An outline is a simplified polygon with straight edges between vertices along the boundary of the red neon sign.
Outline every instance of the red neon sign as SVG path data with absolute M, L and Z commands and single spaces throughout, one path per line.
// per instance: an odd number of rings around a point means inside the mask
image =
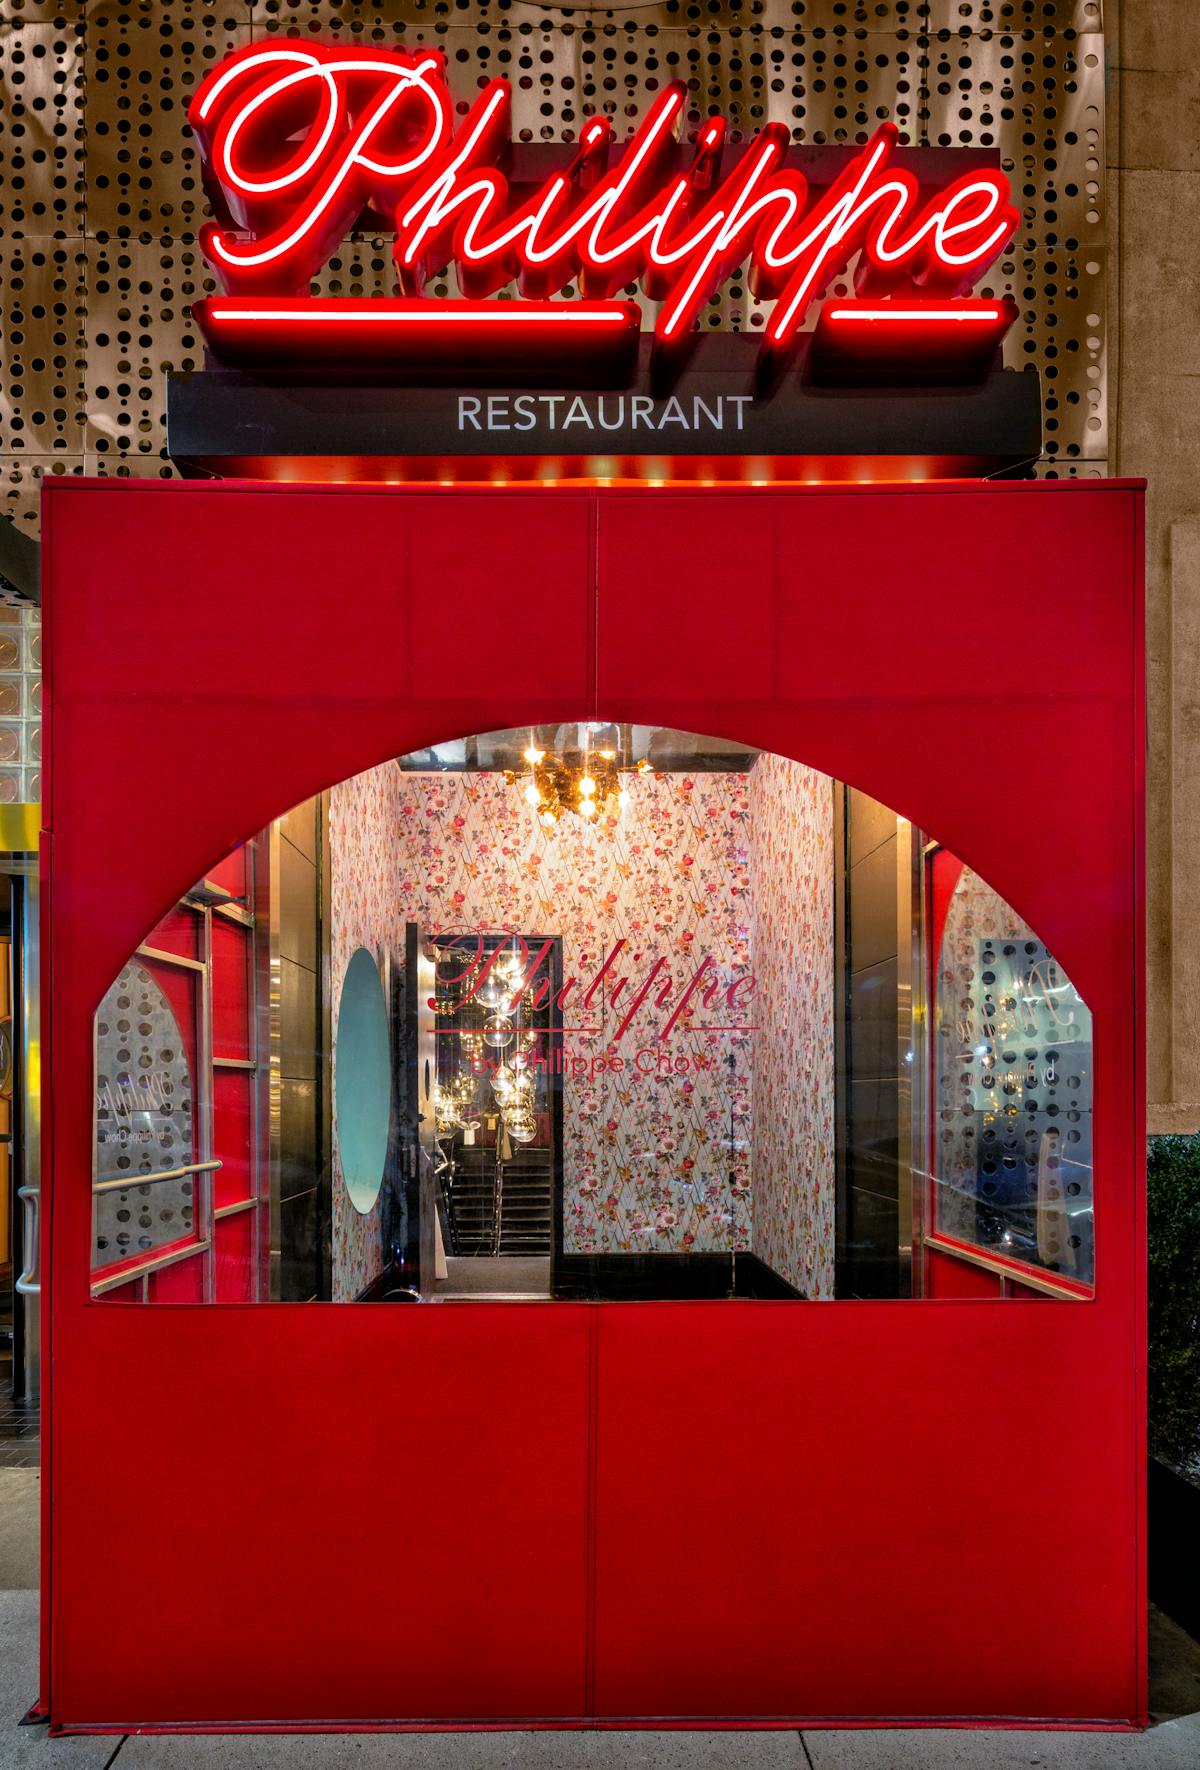
M 589 119 L 570 165 L 532 189 L 513 190 L 500 166 L 511 149 L 511 88 L 503 79 L 489 82 L 457 125 L 439 53 L 328 48 L 287 41 L 237 51 L 208 76 L 188 110 L 222 220 L 203 229 L 200 242 L 227 295 L 198 306 L 199 319 L 217 348 L 249 350 L 251 338 L 283 354 L 323 332 L 353 350 L 430 335 L 435 327 L 519 327 L 522 311 L 542 335 L 577 324 L 627 334 L 635 308 L 613 297 L 634 282 L 661 306 L 655 329 L 660 344 L 675 345 L 693 329 L 702 305 L 743 261 L 753 293 L 775 302 L 764 337 L 774 350 L 789 345 L 830 283 L 856 258 L 856 299 L 838 302 L 839 323 L 904 321 L 953 350 L 956 336 L 984 323 L 964 297 L 1008 244 L 1020 220 L 1003 173 L 985 168 L 963 175 L 932 196 L 923 196 L 912 173 L 892 163 L 899 131 L 885 122 L 828 187 L 813 196 L 803 173 L 787 164 L 789 134 L 783 124 L 769 123 L 744 151 L 729 148 L 723 119 L 706 120 L 684 166 L 676 134 L 685 112 L 685 87 L 671 84 L 657 97 L 631 140 L 620 150 L 606 118 Z M 400 300 L 335 304 L 308 299 L 309 283 L 366 210 L 392 229 Z M 428 281 L 453 264 L 464 301 L 427 300 Z M 486 299 L 515 281 L 521 300 L 492 304 Z M 583 305 L 549 300 L 573 283 L 582 290 Z M 1015 311 L 1009 303 L 993 303 L 1007 328 Z

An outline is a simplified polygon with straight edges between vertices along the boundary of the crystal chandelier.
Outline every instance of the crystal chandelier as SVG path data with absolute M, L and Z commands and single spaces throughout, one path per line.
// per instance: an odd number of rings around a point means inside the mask
M 543 828 L 552 831 L 566 812 L 592 822 L 619 815 L 630 802 L 629 776 L 648 772 L 650 764 L 644 759 L 635 764 L 621 762 L 616 748 L 592 748 L 590 726 L 580 726 L 577 746 L 554 752 L 538 748 L 531 731 L 529 744 L 522 754 L 528 772 L 504 771 L 510 784 L 523 783 L 523 799 L 535 811 Z

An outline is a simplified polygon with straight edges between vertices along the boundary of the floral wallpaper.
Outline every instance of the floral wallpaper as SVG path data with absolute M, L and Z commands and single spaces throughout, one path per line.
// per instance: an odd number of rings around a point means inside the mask
M 585 1011 L 564 1010 L 565 1053 L 598 1066 L 621 1026 L 628 997 L 661 957 L 677 989 L 662 1006 L 657 987 L 615 1047 L 625 1062 L 620 1073 L 605 1069 L 564 1083 L 564 1247 L 567 1252 L 699 1251 L 749 1245 L 746 1036 L 700 1029 L 727 1016 L 692 1012 L 662 1041 L 672 1006 L 706 952 L 730 981 L 747 968 L 746 831 L 747 784 L 744 774 L 646 775 L 633 782 L 629 808 L 594 825 L 569 815 L 549 835 L 502 774 L 413 775 L 394 770 L 403 862 L 398 894 L 431 931 L 512 926 L 526 933 L 562 936 L 564 977 L 590 982 L 615 949 L 618 957 Z
M 410 773 L 390 762 L 333 790 L 330 815 L 334 988 L 355 945 L 399 940 L 409 918 L 430 932 L 505 928 L 563 938 L 563 977 L 579 979 L 564 1008 L 566 1054 L 588 1064 L 588 1074 L 564 1079 L 564 1246 L 567 1253 L 674 1252 L 754 1249 L 805 1289 L 824 1282 L 823 1223 L 832 1220 L 832 1124 L 831 927 L 818 930 L 820 904 L 831 908 L 832 822 L 828 780 L 775 758 L 758 760 L 751 773 L 646 774 L 633 781 L 629 807 L 592 825 L 569 815 L 549 834 L 502 774 Z M 354 1295 L 380 1269 L 378 1222 L 356 1214 L 340 1181 L 335 1143 L 335 1296 Z M 699 990 L 672 1028 L 670 1018 L 706 954 L 720 975 L 720 989 L 705 1002 Z M 769 1080 L 757 1084 L 769 1142 L 751 1134 L 755 1065 L 783 1039 L 790 1050 L 767 1056 Z M 751 1203 L 752 1167 L 774 1209 L 787 1205 L 784 1222 L 764 1225 Z M 824 1041 L 798 1091 L 789 1068 L 809 1037 Z M 661 959 L 653 988 L 620 1039 L 616 1038 L 633 997 Z M 754 867 L 762 890 L 772 869 L 783 869 L 763 907 L 751 903 Z M 754 804 L 759 805 L 766 851 L 755 861 Z M 585 989 L 611 954 L 614 960 L 584 1008 Z M 624 1059 L 620 1071 L 600 1066 L 610 1047 Z M 748 994 L 751 963 L 767 980 Z M 799 905 L 804 922 L 787 925 Z
M 833 1014 L 833 787 L 829 777 L 775 755 L 761 755 L 750 774 L 750 955 L 755 977 L 755 1040 L 751 1095 L 753 1142 L 753 1252 L 810 1299 L 833 1297 L 835 1244 L 835 1120 Z
M 389 947 L 403 951 L 406 913 L 394 883 L 401 872 L 400 839 L 390 787 L 394 763 L 342 782 L 330 795 L 329 826 L 330 874 L 330 962 L 332 997 L 332 1031 L 331 1054 L 336 1090 L 336 1039 L 342 980 L 352 953 L 362 945 L 378 960 Z M 332 1292 L 334 1301 L 353 1299 L 382 1268 L 381 1239 L 378 1208 L 363 1216 L 352 1205 L 342 1173 L 335 1114 L 332 1141 L 333 1183 L 332 1218 Z

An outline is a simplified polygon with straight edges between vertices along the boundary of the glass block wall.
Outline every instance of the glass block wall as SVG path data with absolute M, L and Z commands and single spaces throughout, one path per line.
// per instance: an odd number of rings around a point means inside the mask
M 39 609 L 0 605 L 0 804 L 33 803 L 41 799 L 41 615 Z

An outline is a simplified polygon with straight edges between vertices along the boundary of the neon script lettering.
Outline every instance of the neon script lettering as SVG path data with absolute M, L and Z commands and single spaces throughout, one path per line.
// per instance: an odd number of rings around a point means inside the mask
M 1002 172 L 981 167 L 931 196 L 922 194 L 912 173 L 892 163 L 899 131 L 885 122 L 829 186 L 812 195 L 803 173 L 788 164 L 789 133 L 781 123 L 768 124 L 747 147 L 731 147 L 723 119 L 706 119 L 690 152 L 678 145 L 687 99 L 683 84 L 670 85 L 655 99 L 632 138 L 621 146 L 604 117 L 587 120 L 571 162 L 540 185 L 512 188 L 500 166 L 511 150 L 511 88 L 505 80 L 489 81 L 457 124 L 440 53 L 319 47 L 289 41 L 237 51 L 207 77 L 188 110 L 221 220 L 204 228 L 201 245 L 229 297 L 306 297 L 310 281 L 367 210 L 396 232 L 394 255 L 406 324 L 432 278 L 453 264 L 465 303 L 480 303 L 514 282 L 524 303 L 542 304 L 574 283 L 588 303 L 604 303 L 632 282 L 661 305 L 655 332 L 669 346 L 692 330 L 702 305 L 743 261 L 755 296 L 775 301 L 765 336 L 772 347 L 788 345 L 828 286 L 857 256 L 856 292 L 886 314 L 888 297 L 900 295 L 909 314 L 925 300 L 944 306 L 968 292 L 1011 239 L 1020 219 Z
M 618 1018 L 610 1043 L 621 1040 L 648 1002 L 668 1014 L 656 1037 L 664 1041 L 676 1030 L 738 1032 L 755 1030 L 740 1023 L 756 986 L 750 971 L 724 978 L 710 954 L 705 954 L 681 988 L 661 955 L 637 975 L 625 968 L 630 961 L 637 967 L 648 956 L 639 951 L 625 955 L 627 941 L 623 936 L 594 960 L 582 953 L 579 964 L 594 966 L 590 976 L 569 976 L 555 989 L 548 970 L 554 942 L 548 939 L 532 954 L 525 936 L 514 932 L 505 936 L 505 944 L 488 950 L 483 932 L 445 942 L 443 953 L 459 948 L 465 961 L 455 974 L 440 973 L 442 982 L 459 990 L 458 1002 L 476 1001 L 493 1012 L 514 1013 L 527 995 L 534 1012 L 552 1000 L 559 1013 L 594 1016 L 606 1008 Z M 697 1011 L 717 1012 L 720 1025 L 697 1024 L 693 1018 Z M 501 973 L 502 960 L 516 969 Z

